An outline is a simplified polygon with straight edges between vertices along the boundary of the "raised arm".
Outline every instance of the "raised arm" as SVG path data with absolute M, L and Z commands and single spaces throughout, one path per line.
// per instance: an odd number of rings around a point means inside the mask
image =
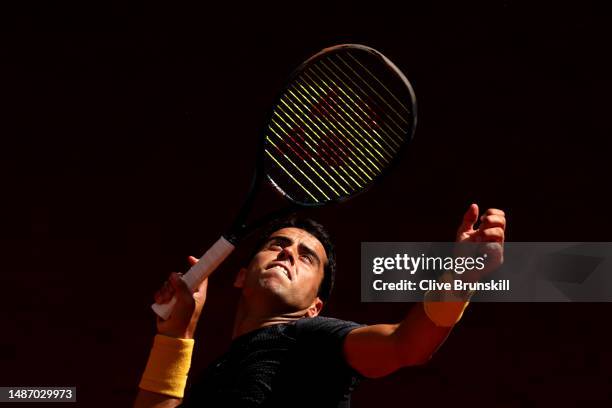
M 202 282 L 197 291 L 193 293 L 177 273 L 173 273 L 165 284 L 155 295 L 155 301 L 160 304 L 169 302 L 176 295 L 177 301 L 170 317 L 166 320 L 157 317 L 157 335 L 144 373 L 139 386 L 139 390 L 134 403 L 134 408 L 172 408 L 178 406 L 182 401 L 187 373 L 190 367 L 192 350 L 194 342 L 193 337 L 199 317 L 206 299 L 207 279 Z M 189 260 L 191 264 L 198 262 L 196 258 L 190 256 Z
M 344 342 L 344 356 L 349 365 L 366 377 L 375 378 L 387 375 L 402 367 L 419 365 L 428 361 L 448 336 L 453 326 L 437 323 L 426 313 L 424 303 L 419 303 L 412 308 L 400 324 L 380 324 L 357 328 L 349 333 Z M 490 208 L 480 219 L 480 227 L 474 230 L 474 225 L 478 220 L 478 205 L 472 204 L 466 213 L 457 233 L 457 242 L 494 242 L 503 246 L 506 222 L 504 211 Z M 453 321 L 458 321 L 467 305 L 467 301 L 462 302 L 446 302 L 438 304 L 442 306 L 446 315 L 457 317 Z M 497 264 L 490 264 L 487 268 L 487 272 L 494 270 L 503 260 L 499 256 Z

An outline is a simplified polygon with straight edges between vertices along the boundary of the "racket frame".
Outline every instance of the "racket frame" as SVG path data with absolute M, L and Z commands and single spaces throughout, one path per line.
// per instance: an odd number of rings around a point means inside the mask
M 285 84 L 276 97 L 268 114 L 264 129 L 261 134 L 265 134 L 274 114 L 274 110 L 290 87 L 304 70 L 318 60 L 341 51 L 352 50 L 366 51 L 380 60 L 392 70 L 404 84 L 408 92 L 412 108 L 410 112 L 411 116 L 410 127 L 406 133 L 408 137 L 401 145 L 388 166 L 376 175 L 374 179 L 363 188 L 347 197 L 334 198 L 324 202 L 316 203 L 308 203 L 297 201 L 284 191 L 266 172 L 264 167 L 265 147 L 265 137 L 260 138 L 258 147 L 256 168 L 253 186 L 260 182 L 263 175 L 273 185 L 274 189 L 297 208 L 302 207 L 317 207 L 343 203 L 368 191 L 392 170 L 396 167 L 400 157 L 404 155 L 408 145 L 414 136 L 417 122 L 417 104 L 414 89 L 406 77 L 396 65 L 380 52 L 370 47 L 364 45 L 351 43 L 347 44 L 341 44 L 326 48 L 320 51 L 301 63 L 297 68 L 293 70 Z

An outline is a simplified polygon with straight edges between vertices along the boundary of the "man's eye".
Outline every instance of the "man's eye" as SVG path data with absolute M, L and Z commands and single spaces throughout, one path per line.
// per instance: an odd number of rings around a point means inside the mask
M 274 243 L 270 245 L 270 249 L 276 250 L 280 250 L 283 248 L 278 244 Z
M 308 255 L 303 255 L 301 256 L 306 262 L 311 263 L 312 263 L 312 257 Z

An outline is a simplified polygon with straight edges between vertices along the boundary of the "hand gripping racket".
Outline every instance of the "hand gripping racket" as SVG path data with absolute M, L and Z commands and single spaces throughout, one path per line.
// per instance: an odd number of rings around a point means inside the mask
M 301 64 L 292 74 L 287 84 L 274 103 L 271 114 L 262 134 L 252 186 L 233 224 L 182 278 L 193 290 L 222 263 L 242 238 L 268 220 L 301 206 L 313 207 L 342 202 L 368 189 L 386 173 L 413 136 L 416 123 L 416 101 L 411 85 L 399 69 L 380 52 L 362 45 L 346 44 L 324 49 Z M 258 192 L 265 179 L 290 202 L 287 209 L 269 215 L 247 226 L 245 222 Z M 152 304 L 153 309 L 163 320 L 168 318 L 177 299 L 172 299 L 168 304 Z

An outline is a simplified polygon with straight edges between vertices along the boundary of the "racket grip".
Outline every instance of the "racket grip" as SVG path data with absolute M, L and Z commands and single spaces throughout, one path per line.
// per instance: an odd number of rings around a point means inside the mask
M 201 282 L 209 276 L 228 256 L 234 250 L 235 246 L 222 236 L 213 245 L 199 260 L 199 261 L 190 268 L 187 273 L 181 277 L 186 282 L 188 287 L 193 291 L 199 286 Z M 167 303 L 161 304 L 154 303 L 151 307 L 159 317 L 165 320 L 169 317 L 177 299 L 174 296 L 171 301 Z

